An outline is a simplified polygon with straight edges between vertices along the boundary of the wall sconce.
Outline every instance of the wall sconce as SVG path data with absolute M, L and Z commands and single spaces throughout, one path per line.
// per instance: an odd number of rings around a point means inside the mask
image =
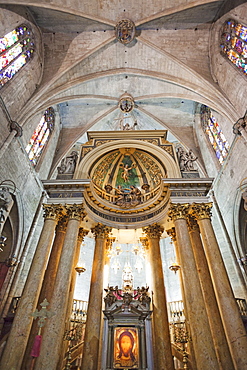
M 177 271 L 181 268 L 179 264 L 176 262 L 175 262 L 170 265 L 172 266 L 169 266 L 169 268 L 170 270 L 175 272 L 175 275 Z
M 77 265 L 75 268 L 76 271 L 79 275 L 80 277 L 80 274 L 86 271 L 85 264 L 80 264 L 82 265 Z

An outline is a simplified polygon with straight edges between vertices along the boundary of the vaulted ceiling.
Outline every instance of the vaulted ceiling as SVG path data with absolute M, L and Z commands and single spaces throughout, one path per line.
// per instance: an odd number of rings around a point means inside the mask
M 185 145 L 194 149 L 193 127 L 195 111 L 198 103 L 203 103 L 234 119 L 234 109 L 213 79 L 211 74 L 209 52 L 210 30 L 213 22 L 237 5 L 246 2 L 241 0 L 231 1 L 165 1 L 159 0 L 151 1 L 144 6 L 142 0 L 131 1 L 105 0 L 66 1 L 56 0 L 52 2 L 42 1 L 8 1 L 8 8 L 16 12 L 26 7 L 41 31 L 44 44 L 44 67 L 42 80 L 36 92 L 32 97 L 23 112 L 27 119 L 36 113 L 52 105 L 57 107 L 61 118 L 62 128 L 59 147 L 54 162 L 54 167 L 71 147 L 88 130 L 116 130 L 120 112 L 118 105 L 121 95 L 127 92 L 132 96 L 136 104 L 133 113 L 137 121 L 139 129 L 167 129 L 180 141 Z M 134 41 L 127 45 L 120 44 L 115 35 L 115 26 L 120 19 L 131 19 L 136 25 L 136 36 Z

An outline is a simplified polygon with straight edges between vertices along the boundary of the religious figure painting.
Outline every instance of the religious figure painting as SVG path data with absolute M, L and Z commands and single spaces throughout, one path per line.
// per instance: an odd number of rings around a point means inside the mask
M 139 366 L 139 356 L 138 333 L 138 329 L 133 327 L 118 327 L 114 329 L 114 360 L 113 367 L 116 369 L 137 369 Z

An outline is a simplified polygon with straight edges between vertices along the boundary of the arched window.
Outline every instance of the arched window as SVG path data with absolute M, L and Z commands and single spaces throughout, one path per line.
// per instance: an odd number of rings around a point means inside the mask
M 227 20 L 224 24 L 222 31 L 221 38 L 221 49 L 223 54 L 234 64 L 247 75 L 247 27 L 233 20 Z
M 226 157 L 227 157 L 229 149 L 229 144 L 226 139 L 216 119 L 213 115 L 210 108 L 202 104 L 201 109 L 201 120 L 204 132 L 206 133 L 209 140 L 213 148 L 220 163 L 221 165 Z
M 34 165 L 36 165 L 38 160 L 41 155 L 43 150 L 49 139 L 54 127 L 55 119 L 55 115 L 53 107 L 49 107 L 45 112 L 40 121 L 29 142 L 29 143 L 26 148 L 26 151 L 30 160 L 33 164 Z
M 32 57 L 34 50 L 34 45 L 32 33 L 30 29 L 25 25 L 21 25 L 14 30 L 10 32 L 0 39 L 0 88 L 2 88 L 30 59 Z

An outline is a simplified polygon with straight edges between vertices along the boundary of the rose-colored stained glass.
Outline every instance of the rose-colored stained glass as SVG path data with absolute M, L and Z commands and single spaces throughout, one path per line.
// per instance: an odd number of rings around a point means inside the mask
M 53 130 L 55 121 L 55 116 L 54 109 L 50 106 L 45 112 L 41 119 L 30 140 L 27 146 L 26 147 L 26 151 L 30 160 L 33 163 L 34 167 L 37 163 L 41 155 L 43 150 L 47 143 Z
M 26 25 L 21 25 L 14 30 L 10 32 L 0 39 L 0 88 L 2 88 L 8 81 L 12 79 L 17 72 L 29 61 L 33 54 L 34 50 L 34 43 L 31 31 Z

